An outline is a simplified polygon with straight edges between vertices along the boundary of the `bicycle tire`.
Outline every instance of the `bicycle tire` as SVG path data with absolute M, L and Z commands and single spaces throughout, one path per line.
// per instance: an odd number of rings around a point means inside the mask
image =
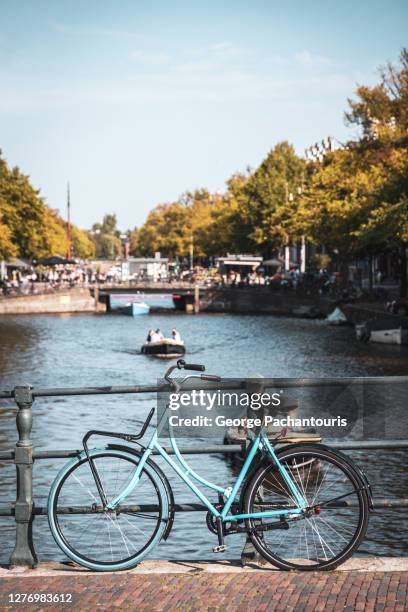
M 351 525 L 349 529 L 337 526 L 341 538 L 348 539 L 347 533 L 351 534 L 349 541 L 339 551 L 328 559 L 327 550 L 332 550 L 330 544 L 319 543 L 318 530 L 314 521 L 319 519 L 320 515 L 312 518 L 313 523 L 311 528 L 304 522 L 309 519 L 288 520 L 283 532 L 279 546 L 281 548 L 286 533 L 304 523 L 303 535 L 297 536 L 296 545 L 301 549 L 299 539 L 305 539 L 304 551 L 308 549 L 307 541 L 310 536 L 305 534 L 308 527 L 312 535 L 316 559 L 312 560 L 282 557 L 267 540 L 268 534 L 284 528 L 283 524 L 272 525 L 274 519 L 246 519 L 246 525 L 249 536 L 257 551 L 268 561 L 280 569 L 310 571 L 334 569 L 349 558 L 359 546 L 367 531 L 370 504 L 365 485 L 357 469 L 354 469 L 351 461 L 335 451 L 319 445 L 300 445 L 292 449 L 288 447 L 279 453 L 279 459 L 292 473 L 299 483 L 298 487 L 307 499 L 308 482 L 302 485 L 298 466 L 312 465 L 314 461 L 316 467 L 324 461 L 336 467 L 352 486 L 358 507 L 358 515 L 355 526 Z M 271 463 L 262 465 L 254 474 L 246 488 L 243 503 L 243 512 L 252 513 L 268 505 L 260 499 L 264 495 L 263 482 L 268 483 L 271 497 L 284 498 L 284 484 L 275 465 Z M 330 533 L 336 530 L 334 521 L 326 515 L 326 523 L 329 527 Z M 323 518 L 328 506 L 319 508 Z M 288 549 L 294 542 L 295 535 L 291 534 L 292 541 L 288 545 Z M 270 530 L 265 529 L 265 521 L 269 521 Z M 319 558 L 319 549 L 326 558 Z M 306 491 L 302 491 L 302 486 L 306 484 Z M 320 477 L 323 481 L 327 473 Z M 343 514 L 348 507 L 341 509 Z M 290 500 L 290 493 L 285 496 Z M 294 465 L 298 473 L 294 472 Z M 343 524 L 339 520 L 338 525 Z
M 115 515 L 109 515 L 97 505 L 97 491 L 85 452 L 62 467 L 51 488 L 48 500 L 48 519 L 51 532 L 59 548 L 73 561 L 83 566 L 96 571 L 113 571 L 133 568 L 144 558 L 161 539 L 165 531 L 169 516 L 169 502 L 166 488 L 159 473 L 152 462 L 147 462 L 142 471 L 139 483 L 143 481 L 150 485 L 148 498 L 154 501 L 150 505 L 156 508 L 157 517 L 151 515 L 154 511 L 140 512 L 127 510 L 128 506 L 119 507 Z M 128 479 L 140 461 L 140 457 L 129 452 L 113 449 L 90 450 L 91 457 L 97 466 L 104 459 L 119 461 L 122 468 L 128 467 Z M 119 525 L 120 515 L 131 525 L 134 518 L 142 518 L 152 526 L 151 533 L 146 535 L 146 541 L 136 550 L 135 544 Z M 64 526 L 62 518 L 73 515 L 94 517 L 94 520 L 83 521 L 85 534 L 84 538 L 76 537 L 77 543 L 73 543 L 76 526 L 71 521 L 72 528 Z M 82 495 L 89 494 L 92 504 L 88 501 L 86 506 L 73 506 L 76 500 L 72 499 L 71 482 L 80 481 L 80 475 L 84 480 L 83 472 L 88 479 L 84 487 L 78 489 Z M 89 554 L 89 549 L 93 545 L 92 536 L 100 549 L 105 546 L 103 525 L 107 528 L 110 545 L 111 559 L 96 558 Z M 114 530 L 119 531 L 128 554 L 124 558 L 113 559 L 112 536 L 117 534 Z M 143 530 L 133 524 L 133 531 L 143 535 Z M 79 545 L 88 550 L 87 554 L 78 549 Z M 120 553 L 120 548 L 117 544 L 114 551 Z M 106 487 L 107 475 L 104 473 L 104 483 Z M 68 503 L 65 507 L 58 504 L 61 499 L 61 504 Z M 135 550 L 128 550 L 131 543 Z M 144 498 L 140 503 L 147 502 Z M 103 522 L 100 517 L 108 521 Z M 118 485 L 118 476 L 115 481 Z M 83 508 L 85 512 L 79 512 Z M 134 491 L 138 489 L 138 484 Z M 94 485 L 94 489 L 89 488 Z

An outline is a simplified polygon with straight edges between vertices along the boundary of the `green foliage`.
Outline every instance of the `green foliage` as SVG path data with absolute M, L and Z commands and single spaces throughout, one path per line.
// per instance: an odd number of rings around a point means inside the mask
M 0 213 L 0 259 L 8 259 L 9 257 L 17 255 L 18 251 L 17 247 L 12 241 L 12 235 L 10 229 L 6 224 L 2 222 L 2 214 Z M 5 202 L 0 197 L 0 211 L 1 211 L 5 208 Z
M 399 66 L 389 63 L 380 69 L 381 83 L 373 87 L 361 86 L 357 88 L 357 100 L 349 100 L 349 110 L 346 114 L 346 119 L 349 124 L 361 126 L 364 138 L 370 138 L 395 141 L 397 139 L 406 137 L 408 126 L 408 49 L 404 48 L 401 52 Z
M 239 252 L 240 248 L 240 240 L 241 234 L 238 230 L 238 199 L 247 178 L 244 175 L 237 174 L 230 178 L 227 184 L 228 188 L 225 194 L 215 194 L 209 198 L 209 203 L 207 208 L 208 212 L 205 225 L 200 228 L 196 226 L 195 233 L 195 241 L 199 243 L 199 252 L 203 252 L 210 256 L 214 256 L 227 253 Z
M 146 222 L 137 232 L 132 234 L 131 241 L 131 253 L 138 255 L 151 256 L 154 252 L 159 251 L 164 255 L 173 256 L 178 256 L 187 255 L 191 238 L 190 219 L 190 212 L 188 206 L 178 202 L 159 205 L 153 210 L 149 214 Z
M 58 238 L 61 238 L 60 227 L 53 212 L 49 210 L 40 197 L 38 192 L 31 185 L 27 176 L 23 175 L 18 168 L 9 169 L 4 159 L 0 158 L 0 211 L 3 225 L 7 226 L 9 239 L 15 247 L 14 251 L 24 258 L 30 259 L 36 257 L 43 257 L 50 254 L 50 249 L 56 245 L 60 246 Z
M 345 148 L 331 153 L 325 157 L 322 163 L 316 162 L 310 165 L 308 185 L 296 214 L 295 224 L 315 243 L 325 244 L 330 248 L 339 252 L 340 257 L 346 261 L 349 257 L 402 248 L 408 241 L 407 227 L 408 223 L 408 140 L 407 136 L 408 100 L 408 55 L 405 49 L 401 55 L 401 66 L 397 68 L 390 64 L 381 72 L 381 84 L 374 87 L 358 87 L 356 101 L 349 101 L 350 111 L 345 115 L 348 121 L 360 126 L 362 130 L 361 138 L 348 144 Z
M 117 219 L 115 214 L 108 214 L 103 217 L 102 223 L 95 223 L 93 226 L 89 236 L 93 243 L 94 247 L 94 253 L 97 258 L 108 259 L 114 259 L 121 256 L 122 252 L 122 245 L 120 237 L 120 233 L 117 228 Z
M 237 239 L 243 250 L 258 251 L 266 254 L 287 243 L 291 229 L 294 196 L 303 185 L 306 163 L 297 156 L 292 145 L 284 141 L 276 145 L 254 173 L 249 177 L 238 196 L 238 209 L 235 225 L 240 228 L 241 236 Z
M 100 227 L 102 233 L 105 234 L 114 235 L 118 232 L 117 227 L 117 219 L 116 214 L 106 214 L 103 219 L 102 223 Z
M 40 196 L 38 191 L 33 188 L 28 177 L 17 168 L 10 169 L 4 159 L 0 156 L 0 259 L 18 255 L 29 260 L 43 258 L 53 255 L 66 256 L 69 246 L 66 224 L 56 210 L 49 208 Z M 79 257 L 92 255 L 92 245 L 86 235 L 74 226 L 72 229 L 75 255 Z
M 95 255 L 95 245 L 86 232 L 74 226 L 72 229 L 72 238 L 73 252 L 75 257 L 82 259 L 92 259 Z
M 144 225 L 131 234 L 131 254 L 151 255 L 154 251 L 160 251 L 163 255 L 178 256 L 188 255 L 192 240 L 194 244 L 194 256 L 199 257 L 222 254 L 227 252 L 257 251 L 267 253 L 287 242 L 291 212 L 290 193 L 295 191 L 301 185 L 305 169 L 305 162 L 297 156 L 292 146 L 285 142 L 277 144 L 253 175 L 235 174 L 227 183 L 228 190 L 225 194 L 210 194 L 205 188 L 186 193 L 176 202 L 158 205 L 149 215 Z

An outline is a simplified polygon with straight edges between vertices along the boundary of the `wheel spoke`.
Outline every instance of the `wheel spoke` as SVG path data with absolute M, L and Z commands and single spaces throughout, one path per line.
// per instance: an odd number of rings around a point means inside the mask
M 166 514 L 163 518 L 163 497 L 166 493 L 157 475 L 156 480 L 152 468 L 143 470 L 137 487 L 128 493 L 125 504 L 128 508 L 139 508 L 144 505 L 154 510 L 146 512 L 128 511 L 118 508 L 118 513 L 103 509 L 98 499 L 99 493 L 88 461 L 84 459 L 70 468 L 61 479 L 54 497 L 52 531 L 58 543 L 63 542 L 68 555 L 72 555 L 74 560 L 79 560 L 88 567 L 128 564 L 136 564 L 139 556 L 154 540 L 158 540 L 165 527 Z M 111 450 L 92 454 L 92 457 L 108 501 L 124 490 L 132 479 L 137 468 L 139 457 L 134 457 L 119 451 Z
M 287 512 L 286 523 L 287 528 L 280 534 L 272 527 L 282 528 L 281 520 L 270 518 L 267 522 L 269 529 L 256 530 L 255 520 L 248 519 L 255 529 L 253 535 L 261 552 L 269 561 L 284 569 L 336 566 L 344 558 L 350 555 L 359 542 L 367 526 L 368 508 L 365 492 L 358 487 L 359 478 L 356 472 L 341 458 L 336 456 L 335 452 L 322 449 L 310 450 L 305 448 L 298 451 L 288 449 L 280 460 L 287 470 L 305 501 L 309 510 L 302 514 L 293 517 L 293 509 L 298 507 L 289 490 L 284 489 L 281 478 L 275 467 L 266 466 L 260 469 L 255 476 L 245 508 L 246 512 L 264 511 L 269 508 L 278 508 L 283 497 L 286 503 L 281 506 L 283 512 Z M 357 503 L 348 506 L 336 505 L 336 501 L 353 495 Z M 327 506 L 332 500 L 334 505 Z

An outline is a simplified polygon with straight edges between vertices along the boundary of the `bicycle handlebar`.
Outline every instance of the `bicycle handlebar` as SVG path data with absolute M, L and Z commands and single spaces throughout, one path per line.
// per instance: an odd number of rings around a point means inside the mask
M 196 364 L 188 364 L 183 360 L 181 359 L 177 361 L 177 367 L 180 369 L 190 370 L 197 371 L 205 371 L 205 367 L 204 365 Z
M 221 382 L 221 377 L 214 375 L 205 374 L 199 375 L 190 375 L 184 378 L 181 382 L 171 378 L 172 372 L 176 369 L 180 369 L 198 371 L 202 372 L 205 371 L 205 366 L 198 364 L 187 364 L 184 360 L 180 359 L 177 362 L 177 364 L 169 367 L 164 376 L 165 379 L 173 390 L 175 389 L 179 391 L 183 383 L 190 378 L 199 378 L 204 381 Z
M 201 379 L 206 381 L 221 382 L 221 377 L 214 375 L 203 374 L 202 376 L 201 374 Z

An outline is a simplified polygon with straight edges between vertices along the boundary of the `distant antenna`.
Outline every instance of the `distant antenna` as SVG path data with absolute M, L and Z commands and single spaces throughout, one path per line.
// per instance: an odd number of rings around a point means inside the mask
M 70 185 L 68 181 L 67 186 L 67 230 L 68 244 L 67 259 L 72 259 L 72 237 L 71 218 L 71 214 L 70 191 Z

